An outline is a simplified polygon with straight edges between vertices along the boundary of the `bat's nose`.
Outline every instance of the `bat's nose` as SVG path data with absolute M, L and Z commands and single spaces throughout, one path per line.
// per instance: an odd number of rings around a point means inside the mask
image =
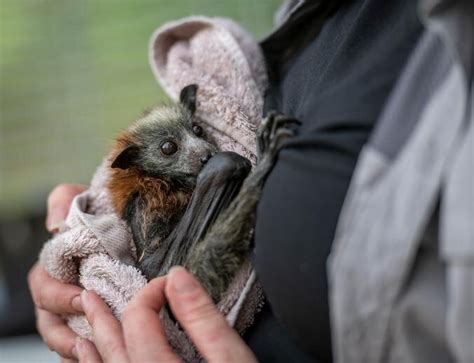
M 207 153 L 206 155 L 202 156 L 200 160 L 203 165 L 207 163 L 212 156 L 212 153 Z

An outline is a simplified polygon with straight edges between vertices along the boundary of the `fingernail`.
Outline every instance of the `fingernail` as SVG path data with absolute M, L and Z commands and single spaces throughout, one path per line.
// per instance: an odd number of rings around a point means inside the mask
M 88 301 L 88 295 L 87 290 L 83 290 L 81 293 L 80 298 L 81 296 L 81 306 L 83 309 L 86 305 L 87 307 Z
M 193 291 L 198 287 L 197 283 L 187 271 L 183 267 L 179 266 L 175 266 L 169 271 L 168 277 L 171 281 L 171 284 L 175 291 L 182 294 L 189 293 Z
M 48 216 L 46 224 L 47 228 L 50 232 L 56 232 L 60 227 L 66 216 L 68 212 L 67 208 L 63 206 L 55 206 L 48 212 Z
M 72 299 L 71 304 L 74 309 L 79 312 L 84 312 L 82 305 L 81 296 L 80 294 Z

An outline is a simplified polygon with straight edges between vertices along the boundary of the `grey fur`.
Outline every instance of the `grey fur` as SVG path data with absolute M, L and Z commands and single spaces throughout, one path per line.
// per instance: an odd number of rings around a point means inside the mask
M 172 105 L 165 107 L 158 107 L 153 109 L 130 129 L 139 151 L 135 163 L 148 175 L 173 181 L 178 181 L 189 186 L 193 186 L 196 178 L 203 165 L 201 159 L 207 155 L 213 155 L 218 151 L 217 147 L 210 142 L 204 137 L 198 137 L 193 130 L 194 123 L 191 112 L 181 105 Z M 174 155 L 165 156 L 160 149 L 165 141 L 172 141 L 178 146 L 178 150 Z

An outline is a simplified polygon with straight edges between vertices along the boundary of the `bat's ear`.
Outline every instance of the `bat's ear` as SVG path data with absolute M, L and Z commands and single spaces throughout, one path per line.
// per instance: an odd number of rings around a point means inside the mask
M 194 114 L 196 107 L 196 102 L 198 86 L 196 84 L 192 84 L 183 88 L 180 93 L 180 103 L 193 114 Z
M 131 145 L 122 150 L 115 158 L 111 165 L 112 168 L 118 168 L 126 170 L 135 165 L 136 160 L 139 154 L 139 149 L 136 145 Z

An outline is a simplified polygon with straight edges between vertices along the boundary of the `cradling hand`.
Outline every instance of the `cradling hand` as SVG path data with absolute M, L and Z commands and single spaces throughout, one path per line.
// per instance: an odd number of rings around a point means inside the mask
M 64 358 L 77 360 L 75 349 L 76 334 L 68 327 L 61 317 L 63 315 L 81 313 L 80 293 L 83 290 L 77 286 L 63 283 L 49 276 L 42 266 L 37 263 L 30 269 L 28 280 L 30 291 L 34 301 L 37 321 L 37 329 L 47 346 Z M 61 223 L 66 217 L 72 201 L 74 197 L 85 189 L 83 186 L 71 184 L 62 184 L 55 188 L 51 193 L 48 199 L 48 213 L 46 223 L 47 229 L 52 233 L 56 233 Z
M 154 279 L 143 288 L 132 300 L 126 308 L 122 317 L 122 324 L 114 317 L 106 304 L 92 291 L 83 291 L 81 295 L 83 308 L 92 327 L 95 345 L 84 339 L 77 339 L 76 349 L 80 362 L 181 362 L 168 343 L 158 315 L 164 304 L 168 303 L 174 315 L 207 362 L 256 362 L 254 355 L 238 334 L 228 324 L 224 317 L 217 309 L 211 299 L 193 276 L 181 267 L 174 267 L 167 276 Z

